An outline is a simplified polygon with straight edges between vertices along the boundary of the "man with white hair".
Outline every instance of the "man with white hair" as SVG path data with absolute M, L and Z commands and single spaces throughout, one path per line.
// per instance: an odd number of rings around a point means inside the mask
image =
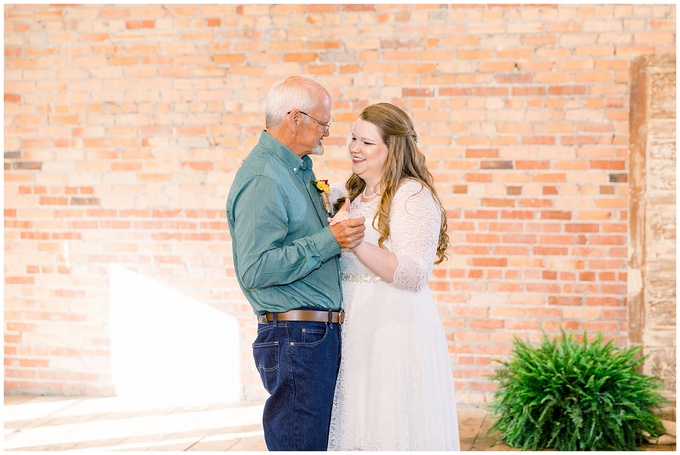
M 270 395 L 265 404 L 263 419 L 265 439 L 269 450 L 326 450 L 331 409 L 340 358 L 340 326 L 343 321 L 341 285 L 338 259 L 342 248 L 353 248 L 363 240 L 365 227 L 363 218 L 349 219 L 329 227 L 328 216 L 319 194 L 310 154 L 323 155 L 323 138 L 328 136 L 331 116 L 331 96 L 325 88 L 311 79 L 294 75 L 276 83 L 269 90 L 266 109 L 266 129 L 236 175 L 228 196 L 226 210 L 232 241 L 234 266 L 239 284 L 258 318 L 258 334 L 253 346 L 253 355 L 264 386 Z

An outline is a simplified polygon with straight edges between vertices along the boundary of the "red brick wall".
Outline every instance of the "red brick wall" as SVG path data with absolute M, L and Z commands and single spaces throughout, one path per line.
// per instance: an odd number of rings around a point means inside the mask
M 627 234 L 630 67 L 633 59 L 644 54 L 675 54 L 675 5 L 560 5 L 556 6 L 478 5 L 202 5 L 78 6 L 5 5 L 5 233 L 5 391 L 13 393 L 115 394 L 111 356 L 111 267 L 122 267 L 190 300 L 225 314 L 238 322 L 241 362 L 231 366 L 239 370 L 242 396 L 250 399 L 264 396 L 249 353 L 256 324 L 234 278 L 224 205 L 233 175 L 262 130 L 265 92 L 272 82 L 291 74 L 311 74 L 328 88 L 334 98 L 333 123 L 325 157 L 315 159 L 317 176 L 341 182 L 347 175 L 346 143 L 352 123 L 365 104 L 389 100 L 410 112 L 449 217 L 450 260 L 437 267 L 432 284 L 448 337 L 459 402 L 472 403 L 488 400 L 493 359 L 508 354 L 513 335 L 537 339 L 543 331 L 603 331 L 623 344 L 627 342 Z

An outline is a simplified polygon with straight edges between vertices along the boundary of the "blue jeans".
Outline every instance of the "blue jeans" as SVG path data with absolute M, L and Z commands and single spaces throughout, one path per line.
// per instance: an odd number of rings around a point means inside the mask
M 341 330 L 339 324 L 316 322 L 273 321 L 265 324 L 259 323 L 257 337 L 253 345 L 253 356 L 264 386 L 270 395 L 264 404 L 263 423 L 265 440 L 269 451 L 326 451 L 334 390 L 340 363 Z

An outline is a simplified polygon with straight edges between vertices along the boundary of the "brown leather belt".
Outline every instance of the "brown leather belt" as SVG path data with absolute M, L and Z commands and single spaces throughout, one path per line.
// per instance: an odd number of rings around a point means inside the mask
M 343 324 L 345 315 L 344 310 L 331 312 L 318 310 L 293 310 L 283 313 L 267 313 L 257 316 L 259 323 L 266 323 L 274 321 L 274 314 L 277 314 L 277 320 L 282 321 L 315 322 L 319 322 Z M 330 322 L 329 319 L 329 313 L 330 315 Z

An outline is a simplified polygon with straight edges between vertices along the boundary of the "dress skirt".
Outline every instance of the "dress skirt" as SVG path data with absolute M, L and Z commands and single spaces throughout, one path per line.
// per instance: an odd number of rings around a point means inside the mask
M 344 306 L 346 318 L 342 328 L 342 359 L 334 399 L 328 450 L 460 450 L 458 431 L 454 386 L 447 344 L 440 317 L 428 286 L 418 291 L 398 289 L 371 275 L 343 275 Z

